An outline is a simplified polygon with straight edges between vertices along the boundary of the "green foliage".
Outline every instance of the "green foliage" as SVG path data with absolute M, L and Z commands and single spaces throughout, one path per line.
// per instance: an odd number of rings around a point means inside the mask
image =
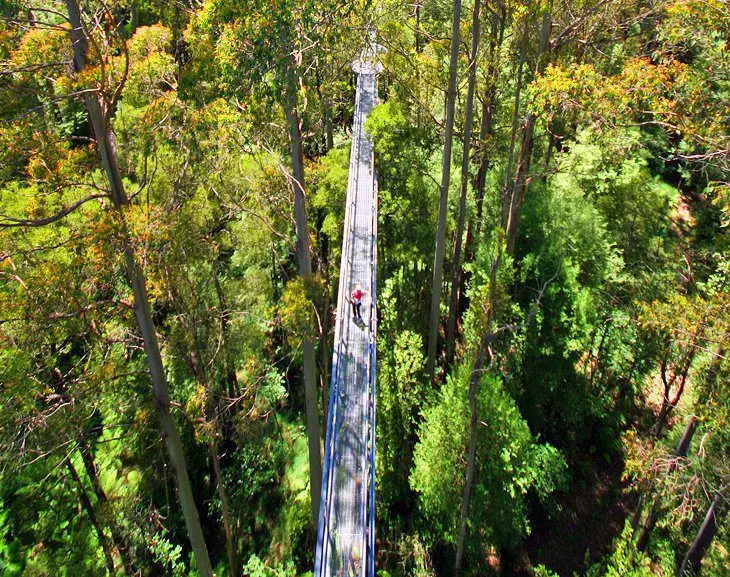
M 652 490 L 660 516 L 646 556 L 635 551 L 627 529 L 588 577 L 672 573 L 676 551 L 684 551 L 703 516 L 710 488 L 726 484 L 730 423 L 727 352 L 729 215 L 727 5 L 719 0 L 671 0 L 647 15 L 644 4 L 552 4 L 549 48 L 538 60 L 536 39 L 544 3 L 504 3 L 484 16 L 484 42 L 476 64 L 478 99 L 491 116 L 491 129 L 473 143 L 467 211 L 468 225 L 457 355 L 447 382 L 426 382 L 423 349 L 430 295 L 452 7 L 451 3 L 283 2 L 208 0 L 196 5 L 140 0 L 129 5 L 82 2 L 82 15 L 89 40 L 88 67 L 72 75 L 72 48 L 62 6 L 1 3 L 0 58 L 0 573 L 14 577 L 104 575 L 106 562 L 90 513 L 95 514 L 107 535 L 122 534 L 139 573 L 186 577 L 194 565 L 155 419 L 146 360 L 125 269 L 123 237 L 128 236 L 143 273 L 194 490 L 216 571 L 225 571 L 221 500 L 210 460 L 210 446 L 217 448 L 234 527 L 234 545 L 248 575 L 289 576 L 312 568 L 306 440 L 302 432 L 297 350 L 303 338 L 325 341 L 333 332 L 327 308 L 336 287 L 348 169 L 353 87 L 350 65 L 362 48 L 366 29 L 376 28 L 385 70 L 378 78 L 383 103 L 372 112 L 365 128 L 373 137 L 379 187 L 377 518 L 383 574 L 425 577 L 444 571 L 461 502 L 468 435 L 468 364 L 486 328 L 501 331 L 490 347 L 490 367 L 480 382 L 476 482 L 469 516 L 466 571 L 481 575 L 502 549 L 521 545 L 528 557 L 535 543 L 522 541 L 532 525 L 545 528 L 556 490 L 567 486 L 566 454 L 582 484 L 595 479 L 590 453 L 624 464 L 630 491 Z M 680 432 L 670 418 L 666 439 L 647 436 L 655 385 L 689 359 L 687 391 L 678 412 L 699 417 L 701 441 L 669 476 L 662 468 Z M 301 126 L 314 272 L 307 284 L 297 278 L 285 109 L 296 104 Z M 115 133 L 122 179 L 132 203 L 120 218 L 112 209 L 85 102 L 98 98 Z M 501 198 L 529 148 L 531 163 L 515 255 L 501 254 L 494 287 L 489 279 L 502 239 Z M 720 577 L 727 568 L 726 522 L 705 559 L 703 572 Z M 463 128 L 467 56 L 459 54 L 456 136 Z M 488 163 L 482 221 L 476 229 L 477 165 Z M 452 166 L 447 235 L 453 230 L 458 179 Z M 93 194 L 73 212 L 43 226 L 20 226 L 20 221 L 52 218 Z M 462 45 L 468 45 L 468 5 L 462 5 Z M 78 451 L 87 445 L 100 485 Z M 533 139 L 523 130 L 536 117 Z
M 499 548 L 514 546 L 530 529 L 527 513 L 526 495 L 533 490 L 545 499 L 552 492 L 567 485 L 567 466 L 561 454 L 551 446 L 537 444 L 512 399 L 504 388 L 499 378 L 487 372 L 481 380 L 478 395 L 478 409 L 479 421 L 475 479 L 471 502 L 470 527 L 468 541 L 474 549 L 487 543 Z M 454 542 L 464 482 L 469 413 L 467 399 L 469 371 L 462 367 L 453 376 L 449 376 L 437 399 L 426 411 L 414 458 L 415 465 L 411 477 L 411 485 L 418 494 L 421 510 L 430 539 Z
M 297 574 L 294 564 L 289 562 L 281 566 L 272 567 L 267 565 L 257 555 L 252 555 L 243 568 L 243 574 L 252 577 L 295 577 Z
M 167 537 L 167 531 L 163 530 L 150 536 L 149 547 L 155 561 L 164 568 L 166 576 L 171 577 L 189 577 L 189 573 L 185 564 L 182 560 L 182 546 L 172 544 Z
M 387 278 L 389 271 L 430 254 L 433 249 L 433 231 L 435 227 L 436 188 L 429 183 L 428 176 L 432 164 L 431 154 L 434 149 L 434 136 L 431 131 L 414 123 L 410 115 L 414 113 L 404 104 L 395 99 L 391 99 L 371 111 L 365 126 L 374 143 L 374 152 L 378 165 L 379 201 L 379 245 L 385 248 L 386 262 L 382 263 L 383 272 Z
M 614 540 L 613 551 L 600 562 L 589 567 L 585 577 L 654 577 L 655 574 L 651 567 L 651 561 L 646 554 L 638 551 L 633 540 L 633 530 L 627 522 L 621 535 Z
M 333 257 L 337 257 L 342 243 L 342 224 L 344 220 L 344 211 L 348 180 L 350 147 L 342 146 L 330 150 L 311 171 L 312 173 L 313 187 L 315 191 L 312 197 L 311 206 L 324 214 L 320 231 L 327 236 L 333 251 Z
M 407 330 L 396 336 L 394 346 L 389 346 L 389 336 L 383 335 L 378 343 L 378 355 L 379 361 L 377 378 L 379 414 L 377 422 L 376 482 L 378 489 L 378 500 L 376 504 L 381 517 L 386 523 L 392 520 L 396 526 L 400 517 L 396 512 L 410 509 L 413 504 L 407 477 L 413 465 L 413 450 L 417 439 L 416 435 L 420 421 L 420 409 L 427 404 L 429 392 L 424 375 L 425 362 L 421 336 Z
M 316 311 L 309 297 L 310 287 L 305 285 L 306 281 L 300 277 L 298 277 L 288 282 L 277 308 L 284 330 L 288 333 L 293 348 L 298 346 L 301 340 L 307 339 L 314 340 L 317 334 L 317 324 Z

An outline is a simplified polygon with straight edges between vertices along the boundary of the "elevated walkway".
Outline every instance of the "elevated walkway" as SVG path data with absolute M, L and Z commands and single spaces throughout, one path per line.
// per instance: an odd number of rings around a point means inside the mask
M 338 296 L 329 408 L 326 430 L 322 487 L 314 573 L 315 577 L 372 577 L 374 573 L 374 500 L 376 316 L 377 227 L 377 184 L 375 176 L 372 143 L 362 129 L 368 114 L 377 103 L 376 77 L 380 67 L 366 54 L 352 66 L 358 75 L 356 93 Z M 362 301 L 362 321 L 355 321 L 350 304 L 350 294 L 357 285 L 365 292 Z

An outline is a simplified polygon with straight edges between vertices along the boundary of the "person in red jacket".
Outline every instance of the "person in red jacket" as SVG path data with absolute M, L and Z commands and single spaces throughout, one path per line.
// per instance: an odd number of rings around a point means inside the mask
M 362 320 L 361 309 L 362 299 L 364 292 L 358 284 L 351 294 L 351 301 L 353 313 L 353 317 L 357 320 Z

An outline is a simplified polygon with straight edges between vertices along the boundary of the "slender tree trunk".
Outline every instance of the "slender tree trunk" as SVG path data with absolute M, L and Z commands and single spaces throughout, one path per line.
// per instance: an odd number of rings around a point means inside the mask
M 233 529 L 225 484 L 220 465 L 220 459 L 218 449 L 218 440 L 221 436 L 221 416 L 218 404 L 215 397 L 217 388 L 214 380 L 209 380 L 198 336 L 196 319 L 192 317 L 190 322 L 185 323 L 194 343 L 194 353 L 190 355 L 190 363 L 194 377 L 197 378 L 206 395 L 205 404 L 205 416 L 211 427 L 212 438 L 208 442 L 208 447 L 215 478 L 217 492 L 221 501 L 222 518 L 226 544 L 226 550 L 231 574 L 236 576 L 238 567 L 236 556 Z M 175 301 L 184 302 L 174 291 L 173 296 Z
M 514 147 L 518 130 L 520 104 L 520 100 L 526 51 L 527 29 L 525 26 L 520 45 L 520 50 L 517 74 L 517 80 L 513 110 L 512 125 L 505 176 L 504 187 L 502 193 L 500 216 L 500 224 L 501 228 L 506 230 L 511 196 L 510 195 L 511 190 L 512 168 L 514 153 Z
M 213 277 L 216 294 L 219 302 L 220 312 L 220 323 L 222 346 L 224 357 L 224 361 L 228 394 L 231 399 L 238 397 L 240 390 L 235 367 L 235 363 L 230 346 L 230 325 L 228 304 L 220 282 L 220 265 L 217 258 L 213 265 Z
M 480 238 L 483 216 L 483 205 L 486 181 L 486 175 L 490 164 L 487 143 L 494 133 L 493 124 L 494 113 L 496 105 L 496 97 L 499 71 L 498 52 L 502 45 L 505 23 L 504 17 L 500 17 L 501 11 L 501 0 L 492 18 L 489 48 L 489 83 L 485 92 L 483 100 L 479 140 L 480 138 L 481 156 L 476 181 L 476 219 L 475 236 Z M 518 98 L 516 106 L 520 104 Z M 516 126 L 516 120 L 512 123 Z
M 103 552 L 108 573 L 112 577 L 116 574 L 113 561 L 112 548 L 100 522 L 99 522 L 92 505 L 86 493 L 78 473 L 69 458 L 66 462 L 67 467 L 76 486 L 79 500 L 96 532 Z
M 324 94 L 321 87 L 321 79 L 319 59 L 317 59 L 315 70 L 316 87 L 318 98 L 319 98 L 322 110 L 322 118 L 325 132 L 324 137 L 324 143 L 325 145 L 323 153 L 326 153 L 333 148 L 333 132 L 329 99 Z
M 297 85 L 293 61 L 287 71 L 287 82 L 285 108 L 288 127 L 295 199 L 295 212 L 297 239 L 297 254 L 300 276 L 306 279 L 311 275 L 311 260 L 307 217 L 305 200 L 302 144 L 297 105 Z M 310 490 L 312 519 L 313 527 L 317 528 L 322 475 L 321 468 L 320 431 L 314 346 L 310 339 L 303 339 L 303 360 L 310 475 Z
M 320 340 L 322 355 L 322 376 L 321 380 L 322 400 L 322 413 L 323 423 L 326 422 L 328 413 L 329 385 L 329 364 L 331 361 L 331 355 L 328 344 L 329 330 L 329 321 L 332 313 L 329 289 L 330 283 L 329 268 L 327 256 L 327 251 L 324 251 L 323 268 L 325 272 L 325 285 L 327 289 L 324 296 L 324 313 L 322 317 L 322 332 Z M 326 432 L 325 427 L 322 427 L 321 435 L 324 444 Z
M 154 324 L 152 318 L 143 274 L 138 263 L 123 218 L 122 208 L 129 204 L 124 188 L 119 167 L 115 136 L 98 95 L 90 94 L 85 99 L 100 156 L 108 181 L 113 204 L 122 219 L 122 241 L 128 279 L 134 294 L 134 310 L 142 336 L 150 370 L 155 406 L 173 471 L 181 507 L 196 561 L 198 571 L 202 577 L 214 577 L 187 471 L 184 453 L 177 426 L 170 412 L 169 391 Z M 81 71 L 85 67 L 86 47 L 86 38 L 81 22 L 81 16 L 76 0 L 66 0 L 71 26 L 75 71 Z
M 462 562 L 469 508 L 476 467 L 476 449 L 478 426 L 478 412 L 477 402 L 479 381 L 482 377 L 482 370 L 488 351 L 488 347 L 496 335 L 492 328 L 492 321 L 494 317 L 494 308 L 496 304 L 496 279 L 497 271 L 501 261 L 501 251 L 491 266 L 490 276 L 489 307 L 484 332 L 470 376 L 469 400 L 470 412 L 470 431 L 467 460 L 467 466 L 459 520 L 454 569 L 454 577 L 458 577 Z
M 666 397 L 662 401 L 662 406 L 656 421 L 651 431 L 652 436 L 656 438 L 660 437 L 668 415 L 670 412 L 672 406 L 669 401 L 670 400 Z
M 509 255 L 514 255 L 519 219 L 522 205 L 527 186 L 534 142 L 534 132 L 536 116 L 530 112 L 527 119 L 523 130 L 520 151 L 520 155 L 516 171 L 516 176 L 509 206 L 509 212 L 507 216 L 506 233 L 506 250 Z M 536 69 L 537 74 L 542 70 L 542 55 L 547 45 L 551 24 L 551 14 L 549 10 L 543 14 L 537 58 Z
M 91 448 L 85 435 L 82 435 L 79 440 L 79 448 L 85 470 L 91 482 L 92 489 L 97 499 L 98 506 L 102 511 L 110 507 L 107 495 L 103 489 L 94 457 Z M 115 520 L 111 511 L 109 511 L 110 518 L 106 521 L 111 534 L 112 544 L 119 553 L 126 574 L 131 576 L 136 574 L 133 562 L 131 558 L 128 546 Z
M 456 93 L 457 69 L 459 46 L 459 32 L 461 5 L 461 0 L 453 0 L 453 16 L 451 42 L 450 49 L 449 80 L 446 98 L 446 114 L 444 144 L 442 163 L 442 174 L 435 251 L 429 324 L 429 336 L 426 371 L 430 379 L 434 377 L 437 348 L 440 313 L 441 287 L 445 246 L 445 234 L 448 203 L 448 191 L 450 179 L 452 142 Z
M 668 416 L 681 399 L 685 387 L 689 369 L 696 354 L 694 346 L 685 355 L 680 365 L 681 369 L 679 373 L 674 373 L 668 381 L 666 375 L 666 362 L 662 362 L 662 377 L 664 384 L 664 394 L 661 408 L 659 414 L 655 423 L 651 430 L 651 434 L 656 438 L 660 437 Z M 679 380 L 679 385 L 673 398 L 670 399 L 671 388 Z M 696 341 L 697 335 L 694 336 Z
M 716 493 L 693 543 L 689 549 L 676 573 L 676 577 L 683 577 L 691 570 L 696 571 L 700 569 L 701 563 L 708 548 L 718 529 L 718 520 L 717 518 L 722 511 L 725 498 L 723 494 L 726 486 L 722 486 Z
M 469 57 L 468 83 L 463 138 L 460 186 L 459 208 L 452 263 L 451 287 L 446 336 L 447 364 L 452 362 L 455 349 L 456 323 L 461 273 L 462 240 L 466 215 L 466 204 L 469 170 L 469 162 L 471 147 L 471 130 L 473 114 L 473 105 L 480 32 L 480 12 L 481 0 L 474 0 L 471 32 L 472 36 L 471 51 Z
M 689 449 L 690 444 L 698 423 L 695 416 L 691 416 L 688 421 L 683 434 L 675 450 L 674 455 L 677 458 L 684 457 Z M 637 542 L 637 550 L 644 551 L 647 547 L 650 534 L 656 522 L 657 511 L 656 510 L 657 505 L 655 501 L 652 505 L 642 528 L 642 531 Z M 670 475 L 676 468 L 676 460 L 667 471 Z
M 238 575 L 238 569 L 232 523 L 229 504 L 221 469 L 217 443 L 209 442 L 209 452 L 213 465 L 218 494 L 221 501 L 221 505 L 224 529 L 226 540 L 226 549 L 231 575 Z
M 489 165 L 489 160 L 486 143 L 493 123 L 493 108 L 492 87 L 489 87 L 483 101 L 482 106 L 479 140 L 482 154 L 480 160 L 476 179 L 475 206 L 476 204 L 475 235 L 478 239 L 480 235 L 482 226 L 484 197 L 486 182 L 486 176 Z

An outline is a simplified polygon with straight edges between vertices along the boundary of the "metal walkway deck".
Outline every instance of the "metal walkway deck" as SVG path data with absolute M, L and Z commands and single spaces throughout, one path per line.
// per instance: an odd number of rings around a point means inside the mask
M 376 78 L 378 69 L 364 57 L 352 67 L 358 73 L 339 285 L 329 409 L 326 430 L 323 475 L 314 573 L 315 577 L 372 577 L 374 573 L 374 473 L 375 437 L 375 380 L 377 233 L 377 183 L 375 178 L 372 144 L 362 128 L 368 114 L 377 103 Z M 355 322 L 350 306 L 350 293 L 358 285 L 363 289 L 362 321 Z

